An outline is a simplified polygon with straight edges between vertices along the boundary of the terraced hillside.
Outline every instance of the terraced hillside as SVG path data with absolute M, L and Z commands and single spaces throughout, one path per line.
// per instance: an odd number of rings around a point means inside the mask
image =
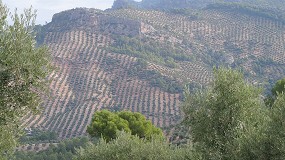
M 164 127 L 176 123 L 179 119 L 181 114 L 178 106 L 180 102 L 179 98 L 179 94 L 172 94 L 164 91 L 157 87 L 151 87 L 148 81 L 134 77 L 128 76 L 128 70 L 136 63 L 136 58 L 120 54 L 112 53 L 107 52 L 104 48 L 112 43 L 110 35 L 101 33 L 96 31 L 85 31 L 80 29 L 81 26 L 61 31 L 56 31 L 55 23 L 48 28 L 50 30 L 45 37 L 44 43 L 49 48 L 53 58 L 54 63 L 57 68 L 49 77 L 51 81 L 50 88 L 51 89 L 50 98 L 44 104 L 44 110 L 42 114 L 37 116 L 27 115 L 24 120 L 24 125 L 28 127 L 36 127 L 45 130 L 54 131 L 58 133 L 60 138 L 68 138 L 85 134 L 87 126 L 91 120 L 93 113 L 97 110 L 105 108 L 120 110 L 129 110 L 141 112 L 156 125 L 160 127 Z
M 172 86 L 162 87 L 170 82 L 176 84 L 189 84 L 200 87 L 211 82 L 213 66 L 227 66 L 242 69 L 250 81 L 264 84 L 273 82 L 285 76 L 285 26 L 281 21 L 249 12 L 244 13 L 237 10 L 227 10 L 222 7 L 216 6 L 185 14 L 147 10 L 124 9 L 101 11 L 93 9 L 80 8 L 62 12 L 54 16 L 52 22 L 43 27 L 42 38 L 44 44 L 48 46 L 52 55 L 54 64 L 58 68 L 48 77 L 51 81 L 50 88 L 50 98 L 45 101 L 42 114 L 37 116 L 27 115 L 23 120 L 23 125 L 56 132 L 63 139 L 86 134 L 86 128 L 90 121 L 94 112 L 101 109 L 120 110 L 128 110 L 141 112 L 157 126 L 162 127 L 174 126 L 181 118 L 180 106 L 182 91 L 177 92 Z M 148 61 L 145 68 L 141 69 L 137 65 L 140 59 Z M 163 81 L 153 81 L 153 75 L 160 77 Z M 147 46 L 157 46 L 155 50 Z M 172 65 L 167 65 L 170 61 Z
M 259 82 L 272 82 L 284 76 L 284 69 L 285 58 L 284 53 L 285 31 L 285 27 L 282 22 L 266 17 L 258 16 L 254 14 L 239 13 L 238 11 L 232 11 L 226 10 L 222 8 L 207 8 L 193 13 L 192 15 L 174 14 L 156 11 L 135 10 L 129 9 L 114 10 L 108 13 L 118 17 L 127 17 L 131 19 L 147 22 L 159 30 L 163 30 L 169 34 L 158 34 L 152 38 L 168 40 L 164 37 L 177 40 L 172 42 L 177 46 L 183 46 L 185 49 L 185 54 L 193 55 L 195 63 L 186 62 L 180 63 L 180 69 L 185 70 L 192 67 L 185 68 L 185 63 L 191 65 L 195 64 L 207 69 L 211 70 L 213 66 L 219 66 L 221 65 L 241 68 L 252 81 Z M 187 74 L 186 78 L 191 78 Z M 195 81 L 201 81 L 201 78 Z
M 197 9 L 198 8 L 200 9 L 205 7 L 210 4 L 219 3 L 239 3 L 237 4 L 256 6 L 266 8 L 276 8 L 284 10 L 285 9 L 283 3 L 284 5 L 285 1 L 283 0 L 142 0 L 138 2 L 139 1 L 131 0 L 115 0 L 115 1 L 112 8 L 118 9 L 119 8 L 130 8 L 130 7 L 134 8 L 153 9 L 160 10 L 171 9 L 176 8 L 174 9 L 181 8 L 193 8 Z

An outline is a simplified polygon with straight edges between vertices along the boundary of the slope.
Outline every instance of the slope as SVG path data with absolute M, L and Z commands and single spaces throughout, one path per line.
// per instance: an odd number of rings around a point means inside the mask
M 45 101 L 42 114 L 37 116 L 27 115 L 23 120 L 23 125 L 27 127 L 34 127 L 58 133 L 59 138 L 69 138 L 86 134 L 86 128 L 90 121 L 94 112 L 101 109 L 106 108 L 113 110 L 130 110 L 142 113 L 156 125 L 160 127 L 164 127 L 175 123 L 179 120 L 181 112 L 178 106 L 180 102 L 179 95 L 166 92 L 157 87 L 152 87 L 147 80 L 128 75 L 129 69 L 136 64 L 136 58 L 125 55 L 107 52 L 106 47 L 113 43 L 109 33 L 105 33 L 100 30 L 101 25 L 109 18 L 96 10 L 88 9 L 75 9 L 57 14 L 53 17 L 53 21 L 45 27 L 46 34 L 44 39 L 44 43 L 49 48 L 52 55 L 54 64 L 58 68 L 48 77 L 51 81 L 50 88 L 51 89 L 50 98 Z
M 181 117 L 180 107 L 182 91 L 172 86 L 163 87 L 169 84 L 187 84 L 191 87 L 202 87 L 211 82 L 213 66 L 227 66 L 243 70 L 249 80 L 259 85 L 269 84 L 285 76 L 285 58 L 284 54 L 285 38 L 285 27 L 283 22 L 275 18 L 254 12 L 244 12 L 244 9 L 227 9 L 221 4 L 212 7 L 205 8 L 201 10 L 185 12 L 181 10 L 177 12 L 133 9 L 120 9 L 103 11 L 92 9 L 81 8 L 65 11 L 54 15 L 52 22 L 42 28 L 43 41 L 50 49 L 54 63 L 58 70 L 49 76 L 51 83 L 50 87 L 51 91 L 50 98 L 45 101 L 42 114 L 37 116 L 27 115 L 23 120 L 23 125 L 57 132 L 60 138 L 68 138 L 86 134 L 86 127 L 90 122 L 92 114 L 97 110 L 105 108 L 112 110 L 129 110 L 141 112 L 157 126 L 162 127 L 170 127 L 178 123 Z M 154 81 L 159 78 L 162 81 Z

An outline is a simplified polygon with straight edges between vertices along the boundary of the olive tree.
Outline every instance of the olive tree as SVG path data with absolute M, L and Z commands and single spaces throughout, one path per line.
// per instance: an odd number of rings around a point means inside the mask
M 183 148 L 175 146 L 172 146 L 159 137 L 155 136 L 149 140 L 132 135 L 131 133 L 119 132 L 117 138 L 109 142 L 107 142 L 102 138 L 98 144 L 90 144 L 87 148 L 78 150 L 78 154 L 76 159 L 81 160 L 104 160 L 102 159 L 111 160 L 129 160 L 127 159 L 134 160 L 185 160 L 189 159 L 189 160 L 193 159 L 197 160 L 198 159 L 195 154 L 192 154 L 192 150 L 188 145 Z
M 278 93 L 284 93 L 285 89 L 285 78 L 278 80 L 273 87 L 271 91 L 272 93 L 272 95 L 277 96 Z
M 35 35 L 34 35 L 33 31 L 35 16 L 35 12 L 30 9 L 25 10 L 23 14 L 18 14 L 16 10 L 14 14 L 11 14 L 0 0 L 0 153 L 7 153 L 15 147 L 17 139 L 19 135 L 19 120 L 29 112 L 35 113 L 39 111 L 42 98 L 48 86 L 46 78 L 51 69 L 50 57 L 49 59 L 47 48 L 43 47 L 36 47 Z M 9 18 L 11 19 L 12 23 L 8 23 Z
M 270 120 L 268 124 L 266 135 L 267 136 L 266 140 L 263 145 L 264 147 L 264 152 L 266 155 L 267 159 L 284 159 L 285 155 L 285 115 L 285 94 L 280 92 L 281 93 L 277 93 L 274 102 L 270 108 L 269 117 L 270 115 Z
M 211 87 L 207 90 L 188 95 L 184 104 L 183 109 L 185 116 L 184 123 L 190 127 L 192 142 L 197 151 L 202 155 L 203 159 L 242 159 L 248 157 L 245 159 L 259 159 L 263 150 L 260 145 L 264 142 L 265 136 L 265 131 L 268 118 L 266 108 L 261 98 L 260 99 L 261 90 L 245 81 L 241 72 L 222 68 L 214 70 L 214 80 Z
M 265 100 L 265 102 L 268 107 L 272 107 L 273 104 L 279 94 L 280 94 L 280 95 L 285 93 L 285 78 L 278 80 L 275 84 L 271 90 L 271 95 L 268 95 Z

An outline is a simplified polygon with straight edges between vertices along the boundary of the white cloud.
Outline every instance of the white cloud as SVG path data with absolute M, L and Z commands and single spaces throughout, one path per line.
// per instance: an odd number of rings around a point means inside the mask
M 61 11 L 78 7 L 96 8 L 99 9 L 106 9 L 111 7 L 114 0 L 2 0 L 3 3 L 7 5 L 10 10 L 11 11 L 12 11 L 16 8 L 18 8 L 20 12 L 21 11 L 25 8 L 30 8 L 28 7 L 33 6 L 33 8 L 37 10 L 37 23 L 43 24 L 46 22 L 50 22 L 53 14 L 57 13 Z

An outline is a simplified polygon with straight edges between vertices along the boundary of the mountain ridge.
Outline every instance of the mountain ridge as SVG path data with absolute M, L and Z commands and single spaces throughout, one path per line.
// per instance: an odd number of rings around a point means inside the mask
M 210 4 L 221 3 L 234 3 L 238 4 L 256 6 L 264 8 L 279 9 L 283 10 L 285 9 L 282 4 L 284 4 L 285 2 L 284 0 L 143 0 L 139 2 L 132 0 L 115 0 L 113 5 L 112 8 L 115 9 L 126 8 L 130 8 L 153 9 L 159 10 L 172 9 L 181 9 L 185 8 L 200 9 L 204 8 Z

